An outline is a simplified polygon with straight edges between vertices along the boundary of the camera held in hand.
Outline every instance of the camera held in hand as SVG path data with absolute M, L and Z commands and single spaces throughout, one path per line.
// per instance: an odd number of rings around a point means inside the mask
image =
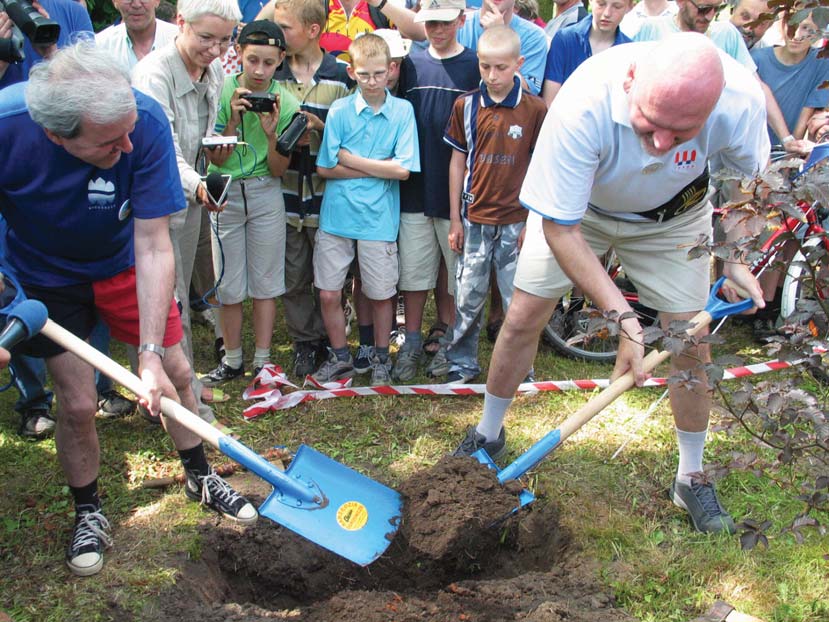
M 261 113 L 266 113 L 273 112 L 274 106 L 276 102 L 276 97 L 274 94 L 267 92 L 255 92 L 240 96 L 251 104 L 251 106 L 248 110 L 252 112 Z
M 308 120 L 306 116 L 300 112 L 295 112 L 289 124 L 277 139 L 276 150 L 280 155 L 287 156 L 291 153 L 307 128 Z
M 25 56 L 23 52 L 21 32 L 30 40 L 33 45 L 46 46 L 57 43 L 60 32 L 60 25 L 55 21 L 45 17 L 38 12 L 28 0 L 0 0 L 0 11 L 5 11 L 16 27 L 11 37 L 0 39 L 0 61 L 7 62 L 21 62 Z

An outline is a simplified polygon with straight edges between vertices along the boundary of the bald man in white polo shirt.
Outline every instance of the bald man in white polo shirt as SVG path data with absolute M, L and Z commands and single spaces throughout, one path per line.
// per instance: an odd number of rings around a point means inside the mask
M 583 63 L 564 84 L 545 120 L 519 199 L 531 212 L 515 280 L 515 294 L 497 341 L 490 367 L 482 419 L 456 450 L 456 455 L 469 455 L 482 446 L 492 455 L 504 452 L 506 440 L 502 422 L 515 391 L 532 365 L 540 333 L 560 297 L 575 283 L 599 308 L 626 313 L 633 311 L 597 258 L 613 247 L 644 304 L 660 311 L 662 325 L 692 318 L 706 303 L 709 286 L 708 258 L 688 260 L 686 245 L 711 232 L 711 207 L 706 198 L 708 183 L 707 162 L 717 153 L 725 166 L 751 176 L 766 163 L 769 151 L 763 93 L 755 77 L 698 33 L 680 33 L 657 43 L 636 43 L 613 47 Z M 673 383 L 670 390 L 680 452 L 679 468 L 670 492 L 675 503 L 687 510 L 699 531 L 734 531 L 734 522 L 720 504 L 713 487 L 702 475 L 702 458 L 711 401 L 704 375 L 696 369 L 701 385 L 694 390 Z M 642 330 L 636 318 L 621 321 L 621 336 L 613 379 L 632 369 L 638 385 L 644 382 Z M 725 274 L 744 289 L 762 308 L 762 291 L 745 264 L 728 263 Z M 693 369 L 710 355 L 705 345 L 672 359 L 672 372 Z M 734 230 L 733 240 L 743 234 Z

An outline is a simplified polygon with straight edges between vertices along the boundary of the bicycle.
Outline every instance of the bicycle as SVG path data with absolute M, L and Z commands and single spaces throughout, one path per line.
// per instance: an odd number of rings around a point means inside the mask
M 788 265 L 783 280 L 781 299 L 781 319 L 791 318 L 799 310 L 810 306 L 816 298 L 822 300 L 829 298 L 829 264 L 813 273 L 811 266 L 822 266 L 828 261 L 829 235 L 823 225 L 829 218 L 829 209 L 818 202 L 799 201 L 800 214 L 789 214 L 782 218 L 780 226 L 765 240 L 751 266 L 752 273 L 757 277 L 778 261 L 790 241 L 797 238 L 800 248 Z M 619 337 L 609 328 L 600 311 L 575 288 L 561 298 L 543 333 L 543 338 L 558 352 L 571 358 L 600 362 L 611 362 L 615 359 Z M 633 284 L 625 277 L 612 249 L 605 258 L 606 270 L 639 317 L 643 328 L 656 323 L 658 313 L 642 304 Z M 822 143 L 815 146 L 811 156 L 793 180 L 829 157 L 829 143 Z

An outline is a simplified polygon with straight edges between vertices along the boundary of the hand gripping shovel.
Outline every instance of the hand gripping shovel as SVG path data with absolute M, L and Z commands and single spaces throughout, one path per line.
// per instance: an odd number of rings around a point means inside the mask
M 259 513 L 323 547 L 360 565 L 368 565 L 385 551 L 398 529 L 402 510 L 402 499 L 397 492 L 352 470 L 305 445 L 300 446 L 289 467 L 284 473 L 249 448 L 221 432 L 173 400 L 162 396 L 161 403 L 162 412 L 273 486 L 273 491 L 259 509 Z M 139 396 L 146 397 L 144 385 L 139 378 L 51 320 L 47 320 L 42 333 Z
M 505 468 L 499 469 L 492 459 L 484 449 L 480 449 L 471 456 L 498 472 L 498 481 L 502 483 L 519 478 L 540 462 L 566 439 L 589 421 L 624 392 L 635 385 L 632 372 L 628 372 L 616 380 L 576 412 L 566 419 L 559 428 L 548 433 Z M 716 296 L 725 281 L 724 276 L 715 283 L 710 293 L 705 309 L 691 319 L 692 327 L 687 330 L 687 334 L 692 336 L 699 332 L 713 320 L 744 311 L 753 307 L 751 298 L 734 303 L 729 303 Z M 643 360 L 644 369 L 647 373 L 671 356 L 670 351 L 651 351 Z M 516 510 L 535 501 L 535 496 L 525 488 L 519 495 L 519 504 Z

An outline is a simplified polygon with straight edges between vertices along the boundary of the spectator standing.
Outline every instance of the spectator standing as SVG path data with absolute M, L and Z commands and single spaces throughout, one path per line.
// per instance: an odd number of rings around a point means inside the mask
M 213 157 L 208 171 L 231 176 L 226 208 L 210 213 L 213 244 L 214 272 L 223 275 L 217 289 L 222 305 L 221 319 L 225 353 L 220 365 L 201 380 L 207 387 L 220 384 L 244 375 L 242 344 L 243 312 L 242 303 L 248 297 L 252 299 L 253 327 L 255 350 L 252 365 L 255 376 L 270 359 L 270 349 L 276 312 L 275 297 L 284 294 L 285 212 L 280 179 L 288 164 L 288 156 L 277 152 L 276 145 L 277 137 L 289 124 L 300 105 L 272 76 L 284 59 L 286 46 L 281 28 L 270 20 L 256 20 L 246 25 L 240 33 L 236 49 L 243 62 L 244 72 L 225 79 L 215 130 L 223 135 L 234 137 L 247 144 L 230 153 L 224 152 Z M 274 95 L 275 100 L 269 112 L 253 112 L 246 96 L 252 93 Z
M 399 87 L 399 94 L 412 103 L 416 117 L 422 172 L 413 174 L 401 184 L 401 216 L 398 242 L 400 257 L 400 276 L 399 287 L 404 297 L 406 341 L 398 352 L 393 374 L 397 380 L 408 382 L 414 377 L 423 354 L 422 321 L 428 291 L 434 289 L 438 314 L 437 328 L 443 327 L 444 335 L 428 369 L 427 374 L 446 365 L 446 346 L 451 335 L 444 334 L 454 324 L 456 255 L 449 247 L 449 166 L 452 150 L 447 144 L 434 138 L 444 132 L 457 97 L 477 87 L 479 79 L 477 54 L 457 42 L 457 32 L 464 22 L 464 0 L 428 0 L 414 19 L 424 24 L 429 45 L 427 49 L 414 48 L 404 62 L 403 77 Z M 439 278 L 441 271 L 447 276 Z
M 628 13 L 620 24 L 620 28 L 625 35 L 632 39 L 637 33 L 639 28 L 644 21 L 651 17 L 656 17 L 671 16 L 677 14 L 677 7 L 674 0 L 640 0 L 634 4 L 633 8 Z
M 170 221 L 171 235 L 176 256 L 176 296 L 182 307 L 182 323 L 185 331 L 184 348 L 192 367 L 192 336 L 190 330 L 189 288 L 201 229 L 202 210 L 217 211 L 221 209 L 209 197 L 204 183 L 196 167 L 202 153 L 208 158 L 223 157 L 231 148 L 221 147 L 209 152 L 201 149 L 202 138 L 213 133 L 223 81 L 223 72 L 220 58 L 230 45 L 231 37 L 241 15 L 236 0 L 179 0 L 177 22 L 179 34 L 172 43 L 149 54 L 136 65 L 133 72 L 135 86 L 159 102 L 172 126 L 176 156 L 188 209 L 174 215 Z M 194 392 L 201 403 L 199 414 L 209 422 L 216 420 L 205 402 L 217 401 L 219 394 L 195 379 Z
M 388 350 L 394 308 L 391 298 L 395 296 L 398 275 L 397 240 L 399 224 L 399 182 L 420 169 L 414 113 L 410 103 L 392 96 L 386 88 L 390 61 L 388 45 L 379 36 L 367 34 L 354 41 L 348 50 L 352 60 L 347 73 L 358 83 L 358 92 L 334 102 L 329 112 L 317 162 L 318 173 L 328 180 L 321 211 L 320 227 L 314 252 L 315 285 L 319 289 L 323 318 L 331 346 L 328 358 L 313 376 L 320 383 L 354 375 L 354 362 L 347 345 L 341 301 L 343 285 L 351 262 L 357 257 L 363 282 L 363 291 L 372 302 L 375 336 L 375 354 L 372 364 L 372 385 L 387 384 L 390 379 L 391 363 Z
M 151 52 L 161 48 L 172 42 L 179 30 L 175 25 L 156 18 L 156 11 L 161 0 L 113 0 L 114 5 L 121 15 L 121 22 L 110 26 L 95 35 L 96 44 L 108 51 L 121 63 L 130 70 L 143 58 Z
M 518 202 L 518 194 L 547 109 L 542 99 L 524 91 L 517 76 L 522 60 L 518 35 L 505 25 L 486 29 L 479 42 L 478 57 L 481 80 L 480 88 L 464 95 L 455 101 L 444 139 L 453 149 L 449 172 L 450 231 L 448 243 L 454 252 L 459 253 L 456 289 L 456 318 L 447 352 L 449 370 L 446 383 L 463 384 L 473 381 L 480 373 L 477 352 L 483 309 L 493 267 L 505 312 L 512 297 L 512 286 L 519 250 L 523 242 L 527 210 Z
M 320 310 L 318 295 L 313 288 L 313 250 L 326 181 L 317 174 L 316 163 L 323 131 L 330 106 L 337 100 L 349 94 L 353 84 L 347 73 L 346 64 L 325 53 L 319 44 L 326 17 L 325 10 L 319 0 L 281 0 L 276 5 L 273 19 L 282 28 L 287 46 L 287 57 L 273 77 L 300 102 L 300 107 L 308 120 L 308 130 L 293 153 L 288 168 L 283 175 L 282 186 L 286 212 L 285 293 L 282 297 L 286 326 L 293 343 L 293 374 L 301 378 L 316 371 L 318 357 L 326 352 L 324 342 L 327 338 Z
M 581 20 L 587 15 L 587 11 L 581 0 L 553 0 L 555 14 L 546 26 L 544 30 L 546 34 L 550 39 L 554 39 L 557 34 L 560 30 Z
M 742 36 L 746 45 L 749 50 L 760 49 L 768 46 L 762 38 L 774 22 L 774 17 L 769 8 L 767 0 L 739 0 L 735 2 L 733 0 L 730 21 L 738 30 Z M 760 16 L 767 16 L 763 20 Z

